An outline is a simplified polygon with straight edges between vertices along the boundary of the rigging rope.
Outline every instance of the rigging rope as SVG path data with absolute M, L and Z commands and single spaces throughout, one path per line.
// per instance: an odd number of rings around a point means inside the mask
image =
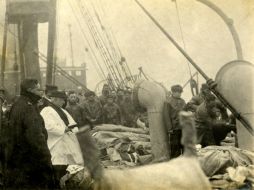
M 177 19 L 180 31 L 182 41 L 183 45 L 183 48 L 186 52 L 186 46 L 183 34 L 182 26 L 181 24 L 180 15 L 178 7 L 177 0 L 173 0 L 175 4 L 177 15 Z M 190 64 L 188 61 L 187 63 L 190 76 L 190 78 L 192 78 L 191 67 L 190 69 Z
M 122 56 L 122 54 L 116 39 L 114 35 L 111 27 L 109 26 L 108 25 L 108 30 L 110 35 L 111 35 L 112 40 L 113 38 L 113 43 L 114 41 L 117 48 L 119 55 L 120 60 Z M 104 9 L 102 5 L 102 2 L 98 3 L 97 1 L 97 5 L 99 5 L 97 7 L 101 9 L 102 15 L 104 17 L 106 17 L 106 14 Z M 94 2 L 96 2 L 95 0 Z
M 78 23 L 80 31 L 81 31 L 83 39 L 87 43 L 89 48 L 90 48 L 90 52 L 86 46 L 85 49 L 87 53 L 88 51 L 91 58 L 92 58 L 91 60 L 95 61 L 95 64 L 92 64 L 94 67 L 100 78 L 104 79 L 105 81 L 107 77 L 106 76 L 101 66 L 97 57 L 94 52 L 92 47 L 86 35 L 85 34 L 84 30 L 81 24 L 77 14 L 76 15 L 76 11 L 74 11 L 74 9 L 71 3 L 71 1 L 68 1 L 69 4 L 71 8 L 72 12 L 76 19 L 77 24 Z
M 68 79 L 76 85 L 78 86 L 82 86 L 85 90 L 89 91 L 89 89 L 83 84 L 76 79 L 72 76 L 67 73 L 66 71 L 56 64 L 55 63 L 56 68 L 58 71 L 60 73 L 66 78 Z M 34 54 L 38 56 L 39 58 L 40 59 L 46 63 L 47 63 L 47 57 L 43 54 L 40 52 L 36 52 L 35 50 Z
M 107 69 L 110 74 L 113 74 L 114 72 L 112 69 L 111 64 L 110 66 L 108 58 L 105 54 L 105 52 L 102 52 L 100 44 L 98 44 L 98 42 L 96 38 L 95 39 L 94 35 L 91 34 L 92 37 L 98 50 L 99 50 L 101 56 L 104 61 L 105 65 Z M 90 31 L 91 33 L 93 32 L 91 31 Z
M 119 63 L 121 66 L 122 69 L 126 76 L 126 77 L 130 77 L 131 78 L 133 83 L 135 82 L 134 77 L 133 79 L 132 74 L 128 64 L 127 63 L 125 58 L 124 58 L 121 50 L 115 36 L 111 27 L 109 29 L 109 35 L 110 33 L 112 40 L 113 38 L 113 44 L 115 44 L 117 48 L 119 55 L 120 60 Z M 120 63 L 125 63 L 123 64 Z M 128 71 L 128 75 L 127 73 Z
M 185 52 L 186 50 L 186 44 L 184 39 L 182 26 L 180 16 L 180 12 L 178 6 L 177 0 L 172 0 L 175 2 L 175 6 L 177 14 L 177 19 L 180 31 L 182 41 L 183 45 L 183 48 Z M 190 77 L 190 84 L 191 92 L 193 96 L 197 94 L 198 90 L 197 83 L 193 78 L 190 66 L 190 64 L 187 60 L 188 69 Z M 195 92 L 194 90 L 195 88 Z
M 239 25 L 242 24 L 253 14 L 254 10 L 254 8 L 252 8 L 252 9 L 248 11 L 246 15 L 237 23 L 235 24 Z
M 105 51 L 105 49 L 103 45 L 103 42 L 99 35 L 97 30 L 96 29 L 93 25 L 92 20 L 93 22 L 92 17 L 91 19 L 89 13 L 86 9 L 85 11 L 87 12 L 82 11 L 81 7 L 82 8 L 85 9 L 85 7 L 81 4 L 80 0 L 79 2 L 81 6 L 78 6 L 80 10 L 80 11 L 83 15 L 83 16 L 86 21 L 88 27 L 91 33 L 91 35 L 98 49 L 101 53 L 101 54 L 104 58 L 113 77 L 114 77 L 114 81 L 116 84 L 116 86 L 119 86 L 120 82 L 118 78 L 114 69 L 110 63 L 110 57 L 108 55 L 107 51 Z
M 97 41 L 96 43 L 95 41 L 95 46 L 99 47 L 98 46 Z M 82 11 L 80 11 L 82 15 L 83 17 L 83 15 Z M 80 8 L 79 5 L 78 7 Z M 89 27 L 89 29 L 90 29 L 90 28 Z M 92 37 L 93 37 L 93 36 L 92 35 Z M 93 40 L 94 40 L 94 39 L 93 38 Z M 104 59 L 104 61 L 105 61 L 105 60 Z
M 90 52 L 91 57 L 93 57 L 95 61 L 95 65 L 93 64 L 95 67 L 96 71 L 100 76 L 102 73 L 102 78 L 105 79 L 107 78 L 106 74 L 105 74 L 103 69 L 102 68 L 101 64 L 100 64 L 98 59 L 88 39 L 82 26 L 77 14 L 76 13 L 72 4 L 71 5 L 71 1 L 70 0 L 68 1 L 69 5 L 70 6 L 74 16 L 75 16 L 76 20 L 77 24 L 78 23 L 80 30 L 82 34 L 83 40 L 87 43 L 91 53 Z M 97 67 L 95 66 L 96 64 L 99 67 L 100 72 L 99 72 Z
M 105 30 L 101 30 L 106 34 L 106 39 L 103 39 L 103 38 L 102 34 L 101 36 L 99 31 L 96 27 L 96 25 L 89 11 L 89 10 L 86 9 L 87 14 L 90 19 L 92 23 L 92 27 L 94 27 L 97 32 L 97 33 L 100 38 L 102 45 L 107 53 L 109 57 L 112 61 L 113 64 L 112 69 L 114 69 L 115 68 L 117 72 L 116 72 L 118 75 L 117 79 L 119 76 L 122 82 L 123 78 L 117 64 L 119 62 L 115 59 L 114 59 L 109 50 L 109 49 L 110 46 L 111 47 L 110 39 L 109 41 L 108 36 Z M 107 46 L 107 43 L 104 41 L 107 40 L 108 39 L 108 43 L 109 43 L 109 47 Z M 97 14 L 99 16 L 96 11 L 94 7 L 93 7 L 94 9 L 95 14 Z M 119 81 L 120 83 L 118 84 L 121 88 L 121 82 Z M 102 28 L 106 29 L 104 28 L 101 24 L 101 28 Z M 111 52 L 113 53 L 112 48 L 111 48 Z M 100 24 L 100 19 L 98 20 L 99 22 Z M 91 5 L 93 6 L 93 4 Z M 100 44 L 100 41 L 99 42 Z
M 127 60 L 123 61 L 123 56 L 116 39 L 114 35 L 111 27 L 109 26 L 105 28 L 108 29 L 106 30 L 104 30 L 106 34 L 106 36 L 111 46 L 112 47 L 116 57 L 117 57 L 117 61 L 119 58 L 119 62 L 116 63 L 116 66 L 120 65 L 123 73 L 124 73 L 125 77 L 126 78 L 130 78 L 133 83 L 135 82 L 135 81 L 132 76 L 132 74 L 128 65 L 126 61 Z M 97 6 L 99 10 L 100 7 L 102 14 L 102 18 L 106 18 L 105 10 L 104 9 L 102 5 L 102 2 L 98 3 L 97 1 Z M 100 18 L 99 18 L 99 22 L 102 23 L 102 19 Z M 97 14 L 98 16 L 99 17 L 99 14 Z M 126 73 L 129 72 L 128 74 Z M 108 30 L 108 32 L 106 31 Z M 116 49 L 115 47 L 116 45 Z
M 102 30 L 104 33 L 107 40 L 109 44 L 109 48 L 111 49 L 111 52 L 114 57 L 116 62 L 118 62 L 120 59 L 117 54 L 116 50 L 110 37 L 109 36 L 109 35 L 107 31 L 107 26 L 103 25 L 102 23 L 102 19 L 101 19 L 99 14 L 98 11 L 97 12 L 94 5 L 91 1 L 90 5 L 91 4 L 93 8 L 93 10 L 100 25 Z M 117 68 L 117 65 L 116 66 Z

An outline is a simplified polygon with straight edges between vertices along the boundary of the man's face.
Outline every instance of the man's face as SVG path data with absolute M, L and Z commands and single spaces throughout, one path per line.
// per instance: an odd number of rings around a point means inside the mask
M 105 91 L 109 91 L 109 87 L 107 86 L 105 86 L 104 89 Z
M 51 98 L 52 102 L 53 103 L 58 106 L 61 107 L 65 104 L 65 100 L 62 98 L 57 97 L 53 97 Z
M 127 93 L 125 93 L 124 98 L 126 100 L 130 100 L 131 98 L 131 94 Z
M 78 102 L 77 101 L 77 95 L 73 93 L 74 94 L 70 94 L 69 97 L 69 102 L 74 103 Z
M 207 88 L 203 89 L 202 88 L 202 92 L 206 97 L 206 95 L 211 94 L 210 90 Z
M 105 95 L 109 95 L 110 91 L 109 87 L 107 86 L 105 86 L 103 90 L 103 92 Z
M 117 96 L 119 97 L 123 97 L 124 95 L 123 91 L 118 91 Z
M 217 118 L 221 116 L 221 112 L 220 111 L 217 107 L 213 107 L 211 110 L 211 113 L 212 117 Z
M 117 95 L 115 91 L 112 91 L 111 95 L 114 97 L 116 97 L 116 95 Z
M 91 96 L 87 97 L 87 100 L 90 101 L 94 101 L 94 96 Z
M 39 83 L 37 84 L 36 85 L 34 88 L 30 88 L 26 91 L 30 91 L 29 92 L 41 97 L 42 97 L 44 92 L 43 91 L 40 87 L 40 84 Z
M 172 96 L 176 98 L 180 98 L 182 93 L 177 91 L 173 92 L 172 91 Z

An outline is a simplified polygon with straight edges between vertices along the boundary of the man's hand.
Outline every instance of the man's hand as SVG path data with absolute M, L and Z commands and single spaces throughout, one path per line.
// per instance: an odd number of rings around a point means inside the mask
M 68 127 L 65 128 L 65 133 L 73 131 L 72 130 L 72 129 Z
M 210 89 L 214 89 L 217 85 L 217 83 L 211 79 L 208 79 L 206 82 Z

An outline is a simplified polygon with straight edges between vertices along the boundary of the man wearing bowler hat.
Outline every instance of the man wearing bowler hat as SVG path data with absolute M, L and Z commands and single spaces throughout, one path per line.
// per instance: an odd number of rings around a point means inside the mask
M 49 105 L 42 109 L 41 114 L 44 120 L 45 124 L 48 134 L 48 139 L 47 143 L 52 157 L 52 163 L 54 167 L 55 171 L 56 181 L 59 182 L 60 178 L 66 173 L 66 169 L 68 165 L 73 164 L 78 164 L 78 165 L 83 163 L 82 157 L 80 152 L 76 151 L 77 149 L 78 143 L 75 136 L 74 132 L 78 132 L 77 124 L 68 112 L 63 108 L 67 100 L 67 96 L 64 91 L 53 91 L 49 94 L 51 101 Z

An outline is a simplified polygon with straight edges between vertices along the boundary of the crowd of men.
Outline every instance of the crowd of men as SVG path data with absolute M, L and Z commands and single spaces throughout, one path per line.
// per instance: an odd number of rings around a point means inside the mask
M 57 86 L 47 86 L 44 92 L 36 79 L 25 79 L 20 86 L 20 94 L 4 112 L 5 119 L 1 137 L 1 146 L 5 148 L 0 151 L 1 163 L 0 167 L 4 172 L 4 185 L 10 189 L 46 189 L 59 188 L 60 179 L 66 172 L 67 165 L 83 165 L 83 161 L 74 132 L 78 131 L 80 127 L 85 126 L 92 128 L 96 125 L 105 124 L 123 125 L 129 127 L 135 127 L 138 115 L 131 101 L 131 91 L 124 91 L 120 89 L 116 92 L 111 91 L 108 85 L 104 85 L 101 96 L 97 97 L 93 91 L 87 91 L 82 95 L 73 91 L 67 92 L 58 90 Z
M 200 93 L 197 95 L 192 97 L 190 101 L 186 103 L 181 97 L 183 89 L 180 85 L 175 85 L 171 87 L 171 95 L 165 103 L 164 106 L 163 116 L 165 125 L 167 128 L 169 136 L 170 158 L 174 158 L 182 154 L 183 150 L 181 143 L 181 126 L 179 125 L 178 114 L 181 111 L 188 111 L 192 112 L 195 118 L 195 122 L 197 134 L 197 143 L 204 147 L 212 145 L 220 145 L 221 141 L 225 139 L 226 135 L 231 131 L 236 131 L 235 124 L 235 118 L 231 115 L 229 116 L 226 109 L 223 105 L 213 94 L 210 89 L 209 85 L 205 83 L 201 85 Z
M 94 125 L 105 124 L 123 125 L 129 127 L 136 127 L 137 119 L 141 116 L 136 111 L 131 99 L 131 91 L 119 89 L 115 93 L 106 83 L 103 87 L 101 96 L 97 97 L 95 93 L 91 91 L 84 92 L 84 96 L 80 95 L 73 91 L 68 92 L 59 91 L 56 86 L 47 86 L 46 90 L 42 91 L 37 80 L 33 79 L 25 79 L 20 85 L 21 90 L 20 95 L 14 102 L 8 112 L 7 123 L 2 136 L 6 137 L 3 143 L 5 148 L 2 152 L 1 158 L 4 164 L 5 185 L 10 188 L 15 189 L 47 189 L 58 188 L 60 177 L 63 176 L 68 165 L 73 164 L 82 164 L 82 155 L 74 153 L 78 143 L 73 134 L 81 127 L 87 125 L 93 128 Z M 182 154 L 183 150 L 180 142 L 181 138 L 181 127 L 179 124 L 178 113 L 183 110 L 193 112 L 195 116 L 197 133 L 197 144 L 201 144 L 203 147 L 211 145 L 220 145 L 221 140 L 223 140 L 229 131 L 234 130 L 233 120 L 228 115 L 225 108 L 215 97 L 210 91 L 207 84 L 203 84 L 201 88 L 201 92 L 187 103 L 180 97 L 184 89 L 179 85 L 175 85 L 171 87 L 171 96 L 167 98 L 164 104 L 163 116 L 165 125 L 169 134 L 170 158 L 174 158 Z
M 138 114 L 135 110 L 134 106 L 131 101 L 131 92 L 127 90 L 118 89 L 117 92 L 110 90 L 109 85 L 105 84 L 102 90 L 102 95 L 98 97 L 96 95 L 93 91 L 88 91 L 84 93 L 84 98 L 80 97 L 74 92 L 69 92 L 69 96 L 67 100 L 68 101 L 66 109 L 71 115 L 78 124 L 78 126 L 82 126 L 87 123 L 85 121 L 89 120 L 92 124 L 96 125 L 101 124 L 106 124 L 123 125 L 129 127 L 135 127 Z

